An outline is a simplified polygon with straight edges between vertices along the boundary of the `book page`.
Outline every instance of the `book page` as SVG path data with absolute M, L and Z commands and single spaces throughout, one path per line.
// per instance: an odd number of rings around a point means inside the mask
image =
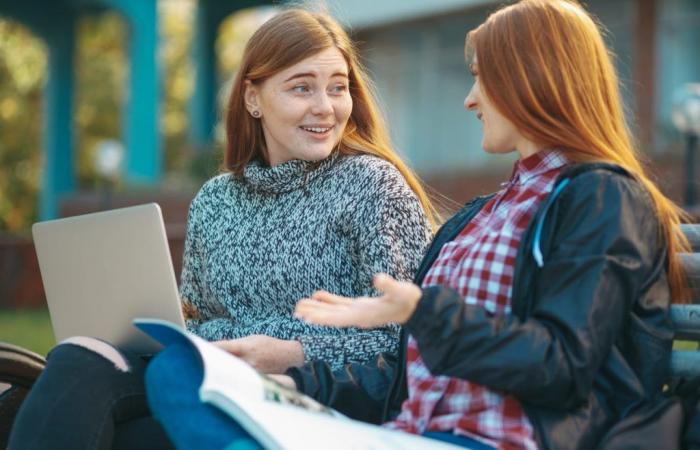
M 272 379 L 261 373 L 239 358 L 197 336 L 182 329 L 169 322 L 157 319 L 140 319 L 134 319 L 134 324 L 140 329 L 166 346 L 178 343 L 192 346 L 197 352 L 203 368 L 204 377 L 199 393 L 210 391 L 218 391 L 237 400 L 241 396 L 247 396 L 256 401 L 267 401 L 275 403 L 292 405 L 315 412 L 340 417 L 345 416 L 290 388 L 283 386 Z
M 262 401 L 265 397 L 265 392 L 263 380 L 259 373 L 253 368 L 242 360 L 199 337 L 167 321 L 156 319 L 143 319 L 139 318 L 134 320 L 134 324 L 140 329 L 166 346 L 176 344 L 184 344 L 191 347 L 196 351 L 203 368 L 204 378 L 200 391 L 207 390 L 225 389 L 227 393 L 237 398 L 241 396 L 248 396 L 255 400 Z
M 302 450 L 421 450 L 429 449 L 442 450 L 456 450 L 465 448 L 430 439 L 384 428 L 350 419 L 340 420 L 331 416 L 315 413 L 289 405 L 283 405 L 267 402 L 254 404 L 242 403 L 222 408 L 224 411 L 241 409 L 245 410 L 248 420 L 239 422 L 263 447 L 269 449 Z M 229 400 L 225 399 L 212 399 L 214 404 L 221 405 Z M 234 413 L 233 417 L 241 417 Z
M 335 411 L 298 392 L 285 387 L 258 372 L 244 361 L 208 342 L 166 321 L 154 319 L 135 319 L 133 324 L 165 345 L 185 343 L 195 349 L 204 368 L 204 378 L 199 390 L 200 399 L 220 409 L 238 423 L 266 449 L 279 450 L 325 450 L 331 448 L 341 450 L 388 450 L 392 449 L 415 450 L 423 449 L 454 450 L 464 448 L 434 440 L 386 429 L 350 419 Z

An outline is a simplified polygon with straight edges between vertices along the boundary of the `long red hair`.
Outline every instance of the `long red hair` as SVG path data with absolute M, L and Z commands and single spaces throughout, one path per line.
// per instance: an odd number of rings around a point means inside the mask
M 281 12 L 262 25 L 253 35 L 247 43 L 240 67 L 233 83 L 226 110 L 226 145 L 224 157 L 224 168 L 239 175 L 248 163 L 255 158 L 267 159 L 266 145 L 260 120 L 251 117 L 244 105 L 245 80 L 258 83 L 286 68 L 331 47 L 337 48 L 345 58 L 349 71 L 349 88 L 353 103 L 352 111 L 344 133 L 338 145 L 338 151 L 342 154 L 369 154 L 377 156 L 393 164 L 401 173 L 419 200 L 434 229 L 439 219 L 435 209 L 418 178 L 393 149 L 385 123 L 377 107 L 373 88 L 360 61 L 355 47 L 346 32 L 329 15 L 293 8 Z
M 689 249 L 687 240 L 680 231 L 679 224 L 684 215 L 681 209 L 662 194 L 646 173 L 631 138 L 624 115 L 616 72 L 597 23 L 577 2 L 565 0 L 524 0 L 497 10 L 486 21 L 467 35 L 466 50 L 468 59 L 472 52 L 476 54 L 481 86 L 488 99 L 528 139 L 539 144 L 563 149 L 574 162 L 599 161 L 617 164 L 636 176 L 650 194 L 661 225 L 662 236 L 668 244 L 669 280 L 674 301 L 686 301 L 685 277 L 676 255 Z

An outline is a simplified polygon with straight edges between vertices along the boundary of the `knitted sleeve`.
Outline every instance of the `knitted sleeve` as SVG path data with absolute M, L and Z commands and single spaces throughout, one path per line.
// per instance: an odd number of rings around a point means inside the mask
M 201 278 L 206 268 L 202 245 L 203 239 L 207 238 L 201 234 L 205 231 L 201 223 L 202 197 L 207 196 L 203 188 L 192 202 L 189 208 L 180 284 L 180 296 L 187 329 L 196 334 L 200 334 L 199 326 L 214 318 L 223 316 L 221 312 L 212 310 L 212 304 L 206 301 L 206 293 L 205 284 Z
M 374 274 L 385 272 L 399 280 L 410 281 L 413 277 L 431 237 L 430 227 L 425 214 L 418 200 L 399 173 L 392 166 L 392 171 L 370 185 L 362 188 L 375 191 L 368 198 L 364 197 L 357 209 L 354 234 L 357 259 L 355 263 L 357 268 L 355 292 L 362 296 L 378 296 L 372 285 Z M 396 351 L 398 347 L 399 325 L 391 325 L 386 327 L 372 330 L 346 329 L 339 333 L 337 329 L 324 335 L 315 334 L 298 337 L 304 349 L 305 361 L 324 360 L 336 367 L 351 362 L 363 363 L 371 360 L 379 353 Z

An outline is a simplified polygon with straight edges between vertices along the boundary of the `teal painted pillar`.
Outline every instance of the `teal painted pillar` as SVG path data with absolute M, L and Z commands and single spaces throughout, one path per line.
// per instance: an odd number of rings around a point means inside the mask
M 160 98 L 159 94 L 157 5 L 156 1 L 141 0 L 122 3 L 130 27 L 129 46 L 129 58 L 130 70 L 126 88 L 126 99 L 123 111 L 123 135 L 126 149 L 125 162 L 125 179 L 129 184 L 144 185 L 153 185 L 160 181 L 162 174 L 162 159 L 158 116 Z
M 49 49 L 48 62 L 48 78 L 45 90 L 43 122 L 44 133 L 43 142 L 44 154 L 42 188 L 40 196 L 39 214 L 42 220 L 55 218 L 58 214 L 58 202 L 62 196 L 73 191 L 75 187 L 73 121 L 75 19 L 75 15 L 67 9 L 53 16 L 47 27 L 41 30 Z
M 218 113 L 217 94 L 219 90 L 220 82 L 217 72 L 217 58 L 215 50 L 215 46 L 219 28 L 223 20 L 232 13 L 245 8 L 263 6 L 273 4 L 268 0 L 198 0 L 193 43 L 192 58 L 194 69 L 194 89 L 189 106 L 190 130 L 190 139 L 195 148 L 205 148 L 211 144 Z M 224 74 L 223 78 L 227 79 L 233 74 Z
M 216 62 L 215 43 L 219 26 L 223 18 L 216 15 L 211 3 L 207 1 L 200 1 L 197 7 L 192 52 L 192 60 L 194 68 L 194 90 L 189 104 L 190 128 L 190 138 L 193 145 L 197 148 L 204 148 L 212 142 L 212 133 L 216 122 L 217 112 L 216 95 L 218 83 Z

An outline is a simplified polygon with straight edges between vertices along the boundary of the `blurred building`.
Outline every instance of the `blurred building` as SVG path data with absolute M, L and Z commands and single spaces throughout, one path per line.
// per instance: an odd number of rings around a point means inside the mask
M 465 33 L 483 21 L 502 2 L 489 0 L 324 0 L 331 12 L 349 27 L 359 41 L 385 107 L 396 145 L 424 177 L 430 180 L 457 180 L 458 186 L 438 188 L 460 199 L 475 194 L 463 181 L 476 180 L 484 191 L 494 186 L 480 180 L 492 171 L 501 175 L 505 162 L 480 150 L 481 124 L 462 108 L 464 98 L 472 82 L 465 65 L 463 53 Z M 123 177 L 127 184 L 157 187 L 164 177 L 162 139 L 158 123 L 162 78 L 159 72 L 157 0 L 29 0 L 25 2 L 0 2 L 0 13 L 26 24 L 46 42 L 49 52 L 44 121 L 44 161 L 40 214 L 43 219 L 57 216 L 59 199 L 76 191 L 73 116 L 75 21 L 82 15 L 104 10 L 119 10 L 128 25 L 128 72 L 122 116 L 125 168 Z M 671 93 L 683 83 L 700 80 L 700 58 L 695 58 L 693 46 L 700 42 L 700 1 L 694 0 L 589 0 L 586 5 L 608 29 L 607 38 L 616 55 L 631 123 L 641 147 L 655 158 L 672 159 L 677 136 L 670 123 Z M 270 7 L 272 0 L 185 0 L 197 7 L 192 16 L 192 91 L 188 121 L 190 143 L 193 148 L 211 148 L 217 116 L 216 98 L 221 80 L 217 73 L 216 43 L 227 17 L 245 8 Z
M 486 191 L 497 186 L 487 175 L 504 176 L 511 162 L 489 155 L 480 150 L 481 125 L 474 115 L 463 110 L 463 101 L 473 81 L 464 63 L 464 40 L 466 32 L 478 25 L 503 2 L 479 0 L 381 0 L 331 0 L 329 6 L 334 15 L 351 29 L 355 38 L 360 41 L 367 64 L 375 80 L 387 114 L 395 142 L 422 175 L 446 193 L 461 200 L 479 191 Z M 590 0 L 585 3 L 608 31 L 606 38 L 614 53 L 630 121 L 641 148 L 671 172 L 681 152 L 676 148 L 679 138 L 671 123 L 670 114 L 672 93 L 681 84 L 700 80 L 700 60 L 697 56 L 697 47 L 700 42 L 700 2 L 695 0 Z M 682 180 L 677 176 L 672 179 L 660 179 L 672 191 L 676 191 Z M 470 177 L 476 182 L 467 186 Z M 675 173 L 682 173 L 679 165 Z

